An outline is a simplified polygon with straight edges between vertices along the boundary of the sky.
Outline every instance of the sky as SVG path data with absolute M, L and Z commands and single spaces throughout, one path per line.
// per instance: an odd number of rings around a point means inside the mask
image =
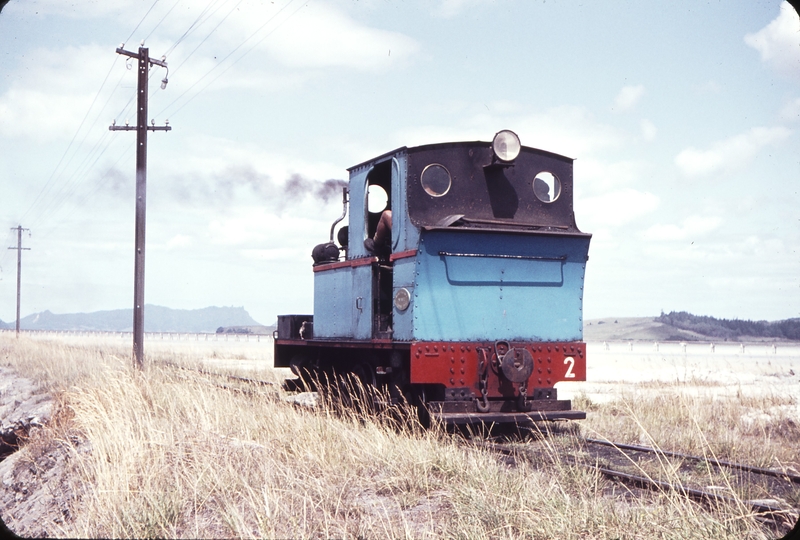
M 278 314 L 313 312 L 312 247 L 328 238 L 331 223 L 341 214 L 341 197 L 323 189 L 325 180 L 347 179 L 346 168 L 399 147 L 450 141 L 489 140 L 501 129 L 515 130 L 523 144 L 574 158 L 574 209 L 579 229 L 593 234 L 585 282 L 584 318 L 650 316 L 675 310 L 727 318 L 775 320 L 800 316 L 800 19 L 790 4 L 773 1 L 698 2 L 471 0 L 70 0 L 11 0 L 0 13 L 0 239 L 0 320 L 15 320 L 16 284 L 16 228 L 25 227 L 22 258 L 22 316 L 46 310 L 68 314 L 133 306 L 135 132 L 108 131 L 111 122 L 135 124 L 136 63 L 114 52 L 119 45 L 135 53 L 143 40 L 153 58 L 165 57 L 169 69 L 151 69 L 149 115 L 159 126 L 169 121 L 171 131 L 148 134 L 146 303 L 182 309 L 241 305 L 262 324 L 272 324 Z

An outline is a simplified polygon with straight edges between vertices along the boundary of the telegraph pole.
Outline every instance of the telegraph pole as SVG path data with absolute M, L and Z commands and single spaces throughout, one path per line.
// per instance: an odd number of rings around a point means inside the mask
M 21 281 L 21 250 L 30 250 L 30 248 L 22 248 L 22 231 L 29 231 L 29 229 L 22 228 L 21 225 L 10 230 L 17 230 L 18 241 L 16 247 L 10 247 L 7 249 L 15 249 L 18 251 L 17 262 L 17 287 L 16 310 L 16 336 L 18 339 L 20 328 L 20 315 Z
M 164 58 L 157 60 L 149 58 L 149 49 L 144 47 L 144 41 L 137 54 L 123 49 L 124 44 L 115 50 L 119 54 L 138 59 L 137 112 L 137 126 L 116 126 L 114 122 L 108 129 L 112 131 L 126 131 L 135 130 L 137 134 L 135 224 L 134 306 L 133 315 L 133 359 L 135 367 L 142 369 L 144 364 L 144 294 L 145 258 L 146 189 L 147 131 L 168 131 L 172 129 L 169 125 L 155 126 L 153 121 L 151 126 L 147 126 L 148 104 L 148 73 L 151 64 L 167 68 Z M 162 88 L 166 88 L 167 76 L 162 81 Z

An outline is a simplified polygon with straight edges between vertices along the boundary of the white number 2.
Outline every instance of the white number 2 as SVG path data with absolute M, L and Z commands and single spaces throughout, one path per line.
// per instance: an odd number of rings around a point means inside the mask
M 569 364 L 569 365 L 565 374 L 565 378 L 574 378 L 577 376 L 573 372 L 575 361 L 573 357 L 566 357 L 564 361 L 564 364 Z

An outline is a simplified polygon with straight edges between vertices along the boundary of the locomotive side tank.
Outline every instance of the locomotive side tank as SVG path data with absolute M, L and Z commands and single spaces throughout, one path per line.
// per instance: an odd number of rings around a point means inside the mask
M 521 145 L 514 132 L 502 131 L 490 142 L 445 143 L 398 149 L 350 168 L 349 195 L 345 192 L 345 212 L 350 211 L 349 225 L 339 228 L 340 247 L 329 242 L 314 249 L 314 315 L 281 315 L 275 345 L 275 366 L 291 366 L 296 374 L 353 373 L 365 383 L 388 389 L 395 400 L 411 399 L 448 423 L 503 422 L 584 418 L 586 413 L 571 410 L 570 401 L 557 399 L 556 382 L 586 380 L 586 347 L 582 340 L 582 305 L 585 269 L 591 235 L 578 231 L 573 212 L 573 159 Z M 391 242 L 372 245 L 379 221 L 386 210 L 391 212 Z

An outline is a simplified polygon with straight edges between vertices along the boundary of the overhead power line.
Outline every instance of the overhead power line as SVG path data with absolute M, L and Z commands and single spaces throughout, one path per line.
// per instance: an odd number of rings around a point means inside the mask
M 144 21 L 153 9 L 158 2 L 160 0 L 155 0 L 154 2 L 142 18 L 138 24 L 134 28 L 131 33 L 128 37 L 123 44 L 128 42 L 133 36 L 138 29 L 139 27 Z
M 204 15 L 208 12 L 212 5 L 219 0 L 210 0 L 206 6 L 191 25 L 187 29 L 163 55 L 169 56 L 185 38 L 193 32 L 197 28 L 208 19 L 203 19 Z M 228 0 L 224 0 L 223 2 L 209 17 L 213 16 Z
M 63 154 L 47 180 L 22 216 L 37 229 L 46 224 L 45 236 L 54 229 L 52 224 L 60 220 L 60 216 L 71 203 L 73 196 L 83 190 L 89 180 L 91 184 L 81 195 L 82 200 L 95 195 L 107 181 L 108 173 L 90 174 L 100 163 L 102 159 L 116 142 L 108 133 L 98 138 L 92 137 L 91 147 L 84 152 L 82 146 L 95 131 L 94 127 L 112 102 L 124 79 L 124 73 L 110 89 L 109 79 L 119 57 L 116 57 Z M 282 20 L 278 21 L 273 29 L 261 37 L 265 29 L 294 4 L 296 0 L 289 0 L 253 32 L 226 55 L 219 63 L 202 75 L 184 92 L 160 111 L 159 116 L 172 107 L 177 113 L 205 90 L 307 4 L 308 0 Z M 182 34 L 167 50 L 167 54 L 171 53 L 187 38 L 208 22 L 216 19 L 213 28 L 206 32 L 200 41 L 172 72 L 173 76 L 241 5 L 243 0 L 209 0 Z M 126 41 L 131 39 L 154 11 L 159 0 L 155 0 L 131 32 Z M 134 104 L 132 95 L 116 117 L 123 120 L 131 114 Z M 150 30 L 151 35 L 168 18 L 180 1 L 176 1 Z M 227 6 L 229 10 L 221 14 L 221 20 L 215 16 Z M 78 156 L 79 149 L 83 156 Z M 252 45 L 242 51 L 248 44 Z
M 214 71 L 223 65 L 227 59 L 258 34 L 283 11 L 295 1 L 291 0 L 285 5 L 254 32 L 232 50 L 218 63 L 204 74 L 180 95 L 158 113 L 159 116 L 163 115 L 166 111 L 176 103 L 193 88 L 207 77 Z M 237 63 L 277 30 L 282 25 L 308 4 L 312 0 L 307 0 L 269 32 L 256 42 L 240 56 L 228 65 L 224 70 L 219 73 L 196 93 L 188 99 L 169 115 L 173 116 L 176 114 L 189 103 L 224 74 Z
M 40 191 L 27 211 L 23 214 L 22 219 L 26 218 L 41 197 L 45 195 L 51 188 L 57 172 L 73 145 L 79 133 L 104 87 L 115 65 L 118 58 L 115 58 L 93 100 L 86 112 L 81 122 L 62 156 L 45 184 Z M 68 166 L 72 158 L 69 159 L 65 167 Z

